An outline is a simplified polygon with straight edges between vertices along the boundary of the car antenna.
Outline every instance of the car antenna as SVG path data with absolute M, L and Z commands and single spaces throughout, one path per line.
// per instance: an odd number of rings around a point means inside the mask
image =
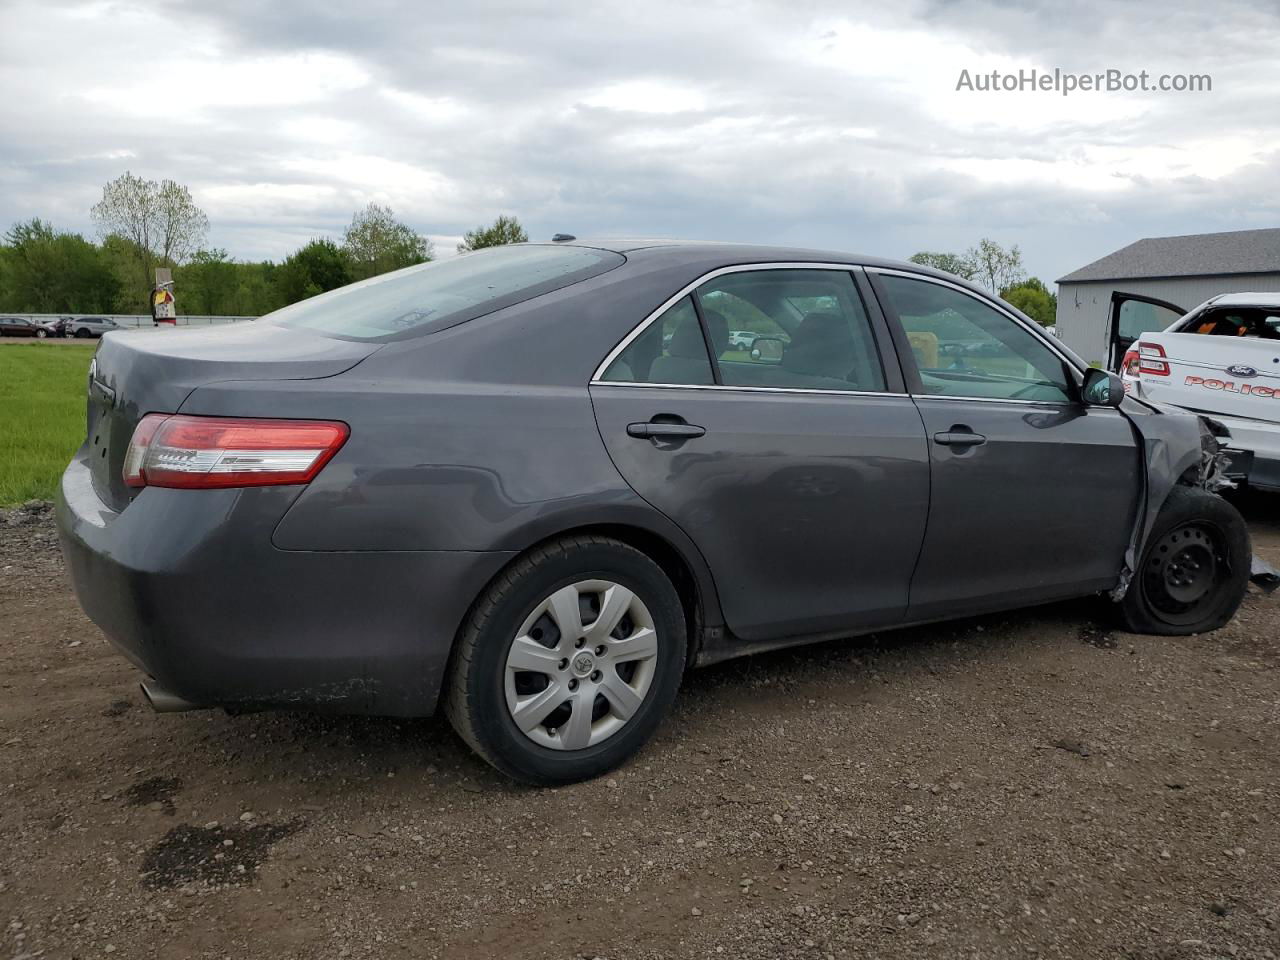
M 563 233 L 557 233 L 551 238 L 553 243 L 559 243 L 572 241 L 578 239 L 574 235 Z

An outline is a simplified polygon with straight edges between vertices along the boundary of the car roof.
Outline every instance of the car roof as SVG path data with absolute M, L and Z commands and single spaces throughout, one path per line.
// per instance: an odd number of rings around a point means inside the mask
M 555 246 L 578 246 L 602 249 L 629 256 L 652 254 L 669 254 L 683 249 L 703 262 L 716 262 L 723 266 L 756 263 L 833 263 L 901 270 L 948 281 L 990 298 L 989 291 L 958 276 L 920 264 L 887 258 L 827 249 L 716 241 L 658 238 L 576 238 L 572 241 L 560 242 Z
M 585 238 L 555 245 L 593 247 L 623 254 L 658 248 L 667 251 L 686 247 L 700 257 L 722 256 L 728 262 L 759 262 L 782 261 L 811 262 L 832 262 L 900 268 L 927 273 L 931 268 L 908 262 L 827 249 L 716 241 L 658 238 Z
M 1280 292 L 1238 292 L 1224 294 L 1214 298 L 1206 305 L 1210 307 L 1223 306 L 1251 306 L 1271 308 L 1280 307 Z

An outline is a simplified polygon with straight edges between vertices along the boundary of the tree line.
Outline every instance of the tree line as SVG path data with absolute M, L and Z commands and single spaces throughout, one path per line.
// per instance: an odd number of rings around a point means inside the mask
M 324 237 L 313 238 L 281 261 L 243 261 L 232 258 L 225 249 L 204 246 L 210 223 L 186 187 L 171 180 L 151 181 L 127 172 L 104 186 L 102 199 L 89 211 L 98 233 L 97 241 L 61 230 L 38 218 L 13 225 L 0 244 L 0 313 L 95 313 L 148 314 L 155 267 L 169 267 L 173 272 L 177 302 L 181 314 L 259 316 L 289 304 L 359 280 L 433 259 L 432 242 L 396 218 L 390 207 L 372 203 L 354 214 L 340 242 Z M 1038 278 L 1027 276 L 1017 244 L 1008 249 L 985 237 L 964 253 L 919 251 L 908 259 L 979 283 L 1045 326 L 1055 323 L 1056 297 Z M 491 224 L 465 233 L 458 252 L 529 240 L 516 217 L 502 215 Z
M 433 243 L 396 218 L 390 207 L 372 203 L 354 214 L 339 242 L 324 236 L 312 239 L 279 262 L 236 260 L 224 249 L 205 246 L 210 223 L 186 187 L 171 180 L 151 181 L 127 172 L 104 186 L 102 199 L 89 211 L 97 232 L 96 239 L 58 229 L 39 217 L 13 225 L 0 241 L 0 313 L 148 314 L 155 267 L 170 267 L 180 314 L 259 316 L 286 305 L 358 280 L 434 259 Z M 527 233 L 514 216 L 505 216 L 465 234 L 458 252 L 528 240 Z
M 983 238 L 977 244 L 961 254 L 945 252 L 919 252 L 908 258 L 911 262 L 931 267 L 980 284 L 1043 326 L 1053 325 L 1056 321 L 1057 298 L 1039 278 L 1027 276 L 1020 249 L 1016 244 L 1007 250 L 993 240 Z

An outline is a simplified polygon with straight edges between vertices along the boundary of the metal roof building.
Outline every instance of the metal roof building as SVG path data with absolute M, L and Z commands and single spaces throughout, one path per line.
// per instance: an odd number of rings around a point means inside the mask
M 1118 291 L 1165 301 L 1189 310 L 1217 294 L 1229 292 L 1280 291 L 1280 228 L 1274 228 L 1141 239 L 1058 279 L 1057 334 L 1063 342 L 1090 362 L 1104 362 L 1108 346 L 1111 296 Z

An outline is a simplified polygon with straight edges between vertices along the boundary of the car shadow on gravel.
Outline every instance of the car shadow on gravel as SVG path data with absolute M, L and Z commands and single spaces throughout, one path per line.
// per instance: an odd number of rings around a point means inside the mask
M 906 682 L 919 671 L 936 675 L 967 667 L 976 656 L 1009 657 L 1037 638 L 1051 636 L 1054 643 L 1064 634 L 1103 649 L 1115 649 L 1105 602 L 1095 598 L 1062 602 L 1044 606 L 798 645 L 729 661 L 691 672 L 681 689 L 681 699 L 727 688 L 806 682 L 816 679 L 845 681 L 871 670 L 883 675 L 890 670 Z
M 795 646 L 723 662 L 688 673 L 674 707 L 679 722 L 663 724 L 646 754 L 676 735 L 697 737 L 701 723 L 710 730 L 734 710 L 772 710 L 803 685 L 815 692 L 827 684 L 843 699 L 857 698 L 856 683 L 869 679 L 894 686 L 909 685 L 921 678 L 957 676 L 984 663 L 1015 664 L 1029 657 L 1032 648 L 1047 643 L 1065 651 L 1085 645 L 1100 655 L 1122 656 L 1134 649 L 1116 623 L 1111 603 L 1096 597 Z M 421 775 L 440 786 L 478 793 L 525 790 L 487 766 L 458 739 L 443 716 L 409 719 L 349 716 L 307 712 L 271 712 L 218 718 L 218 742 L 232 761 L 242 761 L 246 769 L 270 765 L 276 780 L 339 780 L 353 785 L 401 773 Z M 1280 497 L 1261 500 L 1255 494 L 1245 499 L 1251 515 L 1274 516 L 1280 527 Z M 1223 630 L 1217 641 L 1226 650 L 1241 645 Z M 1271 602 L 1252 589 L 1246 604 Z
M 743 699 L 762 703 L 761 690 L 783 693 L 801 684 L 830 683 L 844 688 L 871 674 L 887 683 L 908 684 L 921 675 L 944 676 L 971 668 L 975 657 L 1006 660 L 1035 641 L 1087 643 L 1109 652 L 1115 648 L 1101 604 L 1085 600 L 798 646 L 741 658 L 693 671 L 686 677 L 676 701 L 680 735 L 696 737 L 699 723 L 713 724 Z M 425 774 L 439 784 L 474 792 L 527 790 L 497 773 L 464 746 L 442 715 L 412 720 L 302 712 L 274 712 L 220 718 L 218 740 L 230 757 L 250 767 L 269 760 L 277 780 L 297 778 L 362 782 L 404 774 Z M 658 729 L 656 745 L 675 733 L 670 720 Z

